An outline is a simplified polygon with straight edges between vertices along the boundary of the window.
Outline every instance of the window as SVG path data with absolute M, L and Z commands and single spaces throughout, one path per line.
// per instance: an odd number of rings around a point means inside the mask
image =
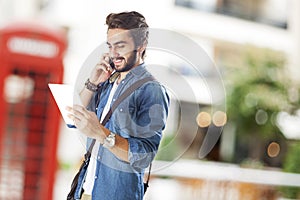
M 227 0 L 175 0 L 175 5 L 189 8 L 201 11 L 207 12 L 211 12 L 225 15 L 239 18 L 252 21 L 269 25 L 281 28 L 286 29 L 288 25 L 287 22 L 287 14 L 288 0 Z

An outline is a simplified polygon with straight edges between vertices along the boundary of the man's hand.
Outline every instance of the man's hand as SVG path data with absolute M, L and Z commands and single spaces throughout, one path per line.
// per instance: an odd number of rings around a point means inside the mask
M 110 76 L 114 69 L 110 66 L 109 59 L 110 61 L 108 52 L 107 54 L 106 52 L 105 54 L 103 54 L 101 59 L 99 63 L 95 66 L 91 74 L 90 81 L 96 85 L 100 84 L 101 83 L 106 81 Z
M 87 136 L 91 138 L 93 138 L 97 140 L 102 144 L 105 138 L 106 138 L 106 134 L 105 133 L 109 134 L 109 130 L 105 128 L 105 127 L 101 125 L 95 113 L 87 110 L 87 109 L 82 106 L 78 105 L 74 105 L 73 107 L 67 107 L 66 110 L 70 112 L 68 115 L 69 118 L 73 120 L 75 125 L 79 131 L 80 131 Z

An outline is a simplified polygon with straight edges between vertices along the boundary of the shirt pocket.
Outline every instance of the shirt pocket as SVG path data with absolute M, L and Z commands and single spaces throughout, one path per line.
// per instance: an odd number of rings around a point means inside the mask
M 126 137 L 126 134 L 127 136 L 129 132 L 133 131 L 132 129 L 134 128 L 135 124 L 133 116 L 134 112 L 135 109 L 133 107 L 129 107 L 128 105 L 124 104 L 119 106 L 118 107 L 115 111 L 115 122 L 120 130 L 121 130 L 121 136 Z

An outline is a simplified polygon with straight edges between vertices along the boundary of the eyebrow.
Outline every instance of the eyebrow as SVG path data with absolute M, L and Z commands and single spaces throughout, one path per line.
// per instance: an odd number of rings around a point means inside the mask
M 117 42 L 116 42 L 112 45 L 125 44 L 128 42 L 124 41 L 119 41 Z M 107 43 L 106 41 L 107 45 L 111 45 L 108 41 Z

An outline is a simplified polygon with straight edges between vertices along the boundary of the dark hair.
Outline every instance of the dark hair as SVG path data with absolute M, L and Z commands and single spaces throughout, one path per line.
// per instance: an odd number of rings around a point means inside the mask
M 141 14 L 135 11 L 130 12 L 112 13 L 107 16 L 106 19 L 106 24 L 108 27 L 108 29 L 115 29 L 117 28 L 121 29 L 130 30 L 130 32 L 133 37 L 135 44 L 136 47 L 144 45 L 147 45 L 148 41 L 149 32 L 148 28 L 148 24 L 146 22 L 145 17 Z M 145 55 L 145 50 L 142 54 L 142 58 L 144 59 Z

